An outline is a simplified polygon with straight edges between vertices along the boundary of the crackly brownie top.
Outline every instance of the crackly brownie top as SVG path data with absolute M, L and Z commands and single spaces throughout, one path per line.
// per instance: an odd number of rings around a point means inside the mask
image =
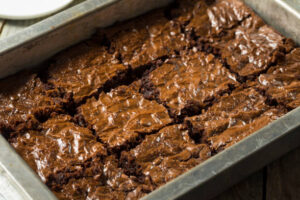
M 40 130 L 32 131 L 28 131 L 24 133 L 16 133 L 15 137 L 11 138 L 11 143 L 14 147 L 39 175 L 44 182 L 58 181 L 61 177 L 59 176 L 67 176 L 74 173 L 79 173 L 80 168 L 80 164 L 82 164 L 89 159 L 96 156 L 102 156 L 107 153 L 102 144 L 97 142 L 95 137 L 90 130 L 79 126 L 70 121 L 72 117 L 65 115 L 59 115 L 48 120 L 40 125 Z M 67 172 L 67 175 L 63 174 Z
M 200 138 L 203 142 L 208 141 L 215 150 L 219 149 L 220 147 L 229 146 L 239 140 L 261 128 L 270 122 L 281 116 L 285 112 L 274 109 L 270 106 L 266 104 L 266 97 L 262 96 L 255 89 L 249 88 L 243 90 L 237 89 L 232 94 L 223 96 L 219 101 L 219 102 L 211 106 L 207 111 L 200 115 L 191 117 L 185 119 L 185 123 L 189 126 L 192 134 L 195 138 Z
M 250 9 L 245 6 L 241 1 L 235 0 L 218 0 L 215 4 L 208 3 L 211 1 L 198 1 L 195 5 L 193 10 L 191 19 L 189 23 L 185 28 L 190 31 L 193 30 L 197 36 L 209 38 L 209 37 L 219 35 L 226 29 L 230 29 L 237 25 L 249 16 L 251 12 Z
M 98 158 L 86 163 L 83 168 L 84 168 L 83 172 L 77 177 L 72 177 L 66 184 L 60 185 L 58 184 L 57 186 L 60 192 L 55 194 L 61 199 L 103 199 L 107 200 L 122 199 L 136 199 L 144 196 L 146 191 L 149 192 L 149 186 L 145 185 L 144 183 L 140 183 L 137 177 L 125 174 L 123 169 L 119 167 L 118 157 L 112 155 L 100 160 Z
M 202 52 L 198 52 L 195 47 L 194 51 L 183 52 L 179 57 L 168 61 L 150 73 L 145 81 L 144 95 L 153 98 L 157 97 L 157 98 L 171 109 L 172 113 L 176 115 L 196 113 L 200 111 L 211 102 L 211 100 L 220 96 L 228 91 L 232 87 L 238 85 L 235 75 L 231 73 L 211 54 L 207 55 Z
M 266 74 L 260 75 L 258 79 L 259 87 L 263 88 L 266 92 L 268 96 L 280 103 L 287 106 L 287 107 L 292 109 L 297 108 L 300 104 L 300 49 L 298 48 L 292 51 L 291 53 L 287 54 L 283 62 L 277 65 L 270 68 Z
M 36 122 L 35 116 L 42 117 L 48 115 L 52 112 L 61 112 L 63 105 L 62 106 L 63 100 L 59 91 L 48 88 L 47 85 L 43 84 L 36 74 L 33 74 L 28 72 L 24 72 L 19 74 L 0 81 L 0 126 L 5 129 L 10 129 L 15 130 L 25 128 L 23 127 L 31 128 Z
M 143 142 L 129 152 L 123 152 L 122 158 L 129 165 L 137 165 L 145 176 L 149 176 L 155 186 L 161 185 L 167 182 L 210 157 L 211 153 L 207 145 L 203 144 L 196 144 L 189 136 L 188 131 L 182 129 L 181 125 L 171 125 L 173 126 L 168 126 L 162 129 L 156 134 L 146 136 Z
M 118 26 L 116 26 L 97 34 L 106 36 L 110 42 L 110 48 L 114 51 L 120 52 L 120 54 L 124 64 L 129 65 L 134 69 L 138 68 L 138 67 L 152 62 L 159 58 L 163 57 L 189 46 L 190 41 L 187 37 L 181 30 L 181 27 L 179 23 L 175 21 L 169 20 L 165 17 L 163 10 L 159 10 L 146 15 Z
M 48 82 L 57 88 L 64 90 L 64 92 L 72 94 L 75 102 L 78 103 L 82 101 L 82 100 L 95 94 L 106 85 L 113 84 L 113 80 L 117 79 L 121 79 L 126 74 L 128 67 L 121 64 L 114 54 L 110 54 L 105 46 L 96 45 L 87 43 L 88 44 L 84 44 L 78 45 L 66 51 L 65 56 L 58 55 L 54 62 L 51 64 L 48 70 L 49 76 Z
M 117 88 L 106 94 L 105 93 L 101 93 L 98 100 L 93 98 L 88 100 L 87 103 L 79 107 L 79 112 L 87 123 L 91 125 L 100 139 L 110 147 L 113 148 L 119 147 L 131 142 L 135 142 L 140 134 L 145 133 L 150 133 L 161 128 L 172 121 L 168 115 L 166 108 L 154 101 L 144 99 L 143 96 L 129 87 L 125 86 Z

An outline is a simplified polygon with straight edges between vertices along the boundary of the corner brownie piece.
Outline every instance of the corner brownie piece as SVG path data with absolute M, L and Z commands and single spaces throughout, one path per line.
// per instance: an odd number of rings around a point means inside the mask
M 98 100 L 94 98 L 88 99 L 86 103 L 78 108 L 79 117 L 81 118 L 95 130 L 96 134 L 109 148 L 114 149 L 130 145 L 131 143 L 135 143 L 141 135 L 153 132 L 160 129 L 173 121 L 168 117 L 168 113 L 164 106 L 160 105 L 154 101 L 146 100 L 142 95 L 135 91 L 131 87 L 121 86 L 108 93 L 101 93 Z
M 284 56 L 284 54 L 292 49 L 293 45 L 285 38 L 268 26 L 266 25 L 261 26 L 256 29 L 249 29 L 246 20 L 244 25 L 243 24 L 233 31 L 233 38 L 226 42 L 213 45 L 219 50 L 222 59 L 229 65 L 231 70 L 237 73 L 243 77 L 250 77 L 250 78 L 263 72 L 271 65 L 275 63 Z M 249 18 L 250 21 L 252 18 Z
M 219 101 L 202 114 L 197 116 L 190 117 L 185 119 L 185 122 L 190 129 L 192 137 L 195 138 L 201 142 L 208 142 L 214 151 L 219 151 L 230 146 L 263 127 L 272 121 L 277 119 L 285 113 L 285 110 L 274 108 L 265 103 L 266 97 L 260 95 L 257 91 L 252 88 L 242 90 L 240 89 L 235 90 L 232 94 L 223 96 Z
M 259 76 L 257 80 L 258 82 L 259 88 L 265 90 L 267 96 L 281 104 L 286 106 L 290 109 L 297 108 L 300 104 L 300 48 L 296 48 L 288 54 L 285 57 L 279 64 L 270 68 L 266 73 Z
M 64 90 L 64 92 L 72 94 L 75 102 L 77 104 L 83 101 L 83 100 L 96 94 L 105 87 L 111 87 L 119 81 L 124 80 L 129 68 L 121 64 L 114 53 L 109 53 L 106 47 L 96 43 L 90 44 L 91 41 L 88 42 L 74 46 L 58 55 L 55 60 L 50 66 L 48 70 L 48 83 L 59 89 Z
M 54 112 L 62 112 L 65 103 L 67 103 L 67 99 L 64 99 L 63 94 L 58 90 L 51 89 L 49 86 L 41 82 L 37 75 L 32 73 L 24 72 L 7 78 L 0 81 L 0 128 L 3 135 L 8 131 L 20 131 L 24 129 L 36 127 L 38 123 L 38 119 L 43 119 L 48 117 Z
M 134 69 L 152 62 L 159 58 L 166 56 L 189 46 L 192 41 L 182 32 L 180 23 L 167 19 L 164 14 L 163 10 L 158 10 L 145 15 L 122 24 L 105 30 L 101 30 L 98 35 L 106 37 L 110 43 L 110 48 L 114 51 L 120 52 L 122 60 L 125 65 L 130 65 Z
M 11 135 L 9 142 L 24 159 L 38 174 L 44 183 L 45 182 L 50 188 L 55 186 L 57 184 L 65 184 L 71 176 L 80 176 L 83 170 L 83 166 L 86 161 L 94 157 L 107 155 L 104 147 L 101 143 L 97 142 L 96 138 L 90 130 L 79 126 L 73 123 L 71 117 L 67 115 L 58 115 L 50 119 L 40 125 L 39 130 L 29 130 L 24 133 L 16 133 Z
M 156 188 L 157 187 L 173 179 L 188 170 L 202 162 L 211 156 L 210 150 L 206 144 L 195 144 L 193 140 L 190 137 L 187 130 L 182 129 L 182 125 L 171 125 L 173 126 L 168 126 L 162 129 L 157 133 L 151 135 L 147 135 L 145 139 L 136 147 L 128 152 L 122 152 L 121 159 L 125 164 L 125 168 L 137 168 L 146 177 L 145 180 L 150 179 Z
M 293 43 L 285 38 L 268 26 L 252 11 L 243 2 L 236 0 L 220 0 L 208 6 L 202 1 L 198 2 L 195 7 L 190 22 L 186 27 L 187 32 L 193 31 L 198 38 L 198 42 L 202 49 L 206 51 L 213 51 L 221 55 L 222 59 L 229 65 L 231 70 L 243 77 L 252 77 L 266 70 L 270 65 L 274 63 L 293 48 Z
M 239 85 L 234 74 L 230 73 L 220 62 L 220 61 L 211 54 L 207 55 L 203 52 L 199 52 L 194 47 L 193 51 L 185 51 L 177 58 L 167 60 L 164 64 L 148 74 L 144 79 L 142 91 L 146 98 L 156 99 L 166 105 L 170 109 L 172 116 L 191 115 L 198 113 L 215 99 L 232 90 L 230 89 Z

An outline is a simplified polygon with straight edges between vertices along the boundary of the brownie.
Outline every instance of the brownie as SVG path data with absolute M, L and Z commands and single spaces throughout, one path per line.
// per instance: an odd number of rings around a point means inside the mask
M 0 81 L 0 126 L 1 132 L 20 131 L 24 129 L 33 129 L 38 125 L 38 121 L 48 117 L 54 112 L 63 112 L 64 103 L 67 103 L 67 99 L 64 99 L 63 94 L 59 91 L 51 88 L 45 84 L 38 78 L 36 74 L 28 72 L 23 72 Z
M 213 51 L 220 55 L 225 62 L 229 65 L 231 70 L 243 77 L 252 77 L 257 75 L 267 69 L 272 64 L 282 57 L 282 54 L 289 51 L 293 48 L 293 43 L 282 36 L 268 26 L 248 8 L 240 1 L 236 0 L 220 0 L 208 7 L 201 1 L 196 5 L 193 12 L 193 16 L 186 28 L 187 31 L 193 31 L 198 38 L 198 42 L 204 51 Z
M 285 113 L 284 109 L 275 108 L 266 104 L 266 98 L 252 88 L 242 89 L 238 88 L 229 95 L 226 95 L 219 99 L 219 102 L 211 106 L 207 111 L 200 115 L 186 118 L 185 121 L 191 132 L 192 137 L 196 139 L 199 142 L 209 143 L 212 150 L 217 151 L 224 149 L 263 127 L 272 121 L 277 119 Z
M 123 152 L 122 157 L 123 162 L 130 166 L 125 167 L 130 168 L 132 164 L 137 167 L 145 177 L 149 177 L 155 188 L 169 181 L 210 157 L 211 153 L 207 145 L 205 144 L 196 144 L 190 137 L 187 130 L 184 130 L 181 125 L 171 125 L 173 126 L 168 126 L 162 129 L 158 132 L 154 134 L 146 136 L 142 143 L 137 146 L 128 152 Z
M 291 109 L 297 108 L 300 104 L 300 48 L 295 48 L 291 53 L 287 54 L 282 62 L 277 65 L 270 68 L 266 73 L 259 76 L 257 80 L 259 87 L 265 91 L 267 96 L 279 103 L 279 104 L 284 105 L 288 108 Z
M 73 178 L 69 180 L 67 184 L 61 186 L 55 193 L 60 199 L 107 199 L 111 200 L 118 199 L 136 199 L 145 195 L 144 191 L 149 191 L 148 186 L 143 184 L 144 183 L 139 183 L 138 177 L 127 175 L 123 172 L 124 170 L 119 167 L 118 160 L 116 156 L 111 155 L 106 157 L 102 160 L 97 159 L 93 159 L 86 167 L 80 178 Z
M 85 43 L 77 45 L 56 56 L 53 60 L 49 67 L 48 72 L 47 82 L 57 88 L 72 95 L 76 104 L 78 104 L 87 98 L 97 94 L 101 90 L 111 87 L 118 82 L 123 82 L 128 71 L 128 67 L 124 66 L 117 58 L 116 53 L 109 53 L 106 46 L 96 43 L 97 41 L 92 42 L 92 40 Z
M 165 107 L 154 101 L 147 100 L 139 93 L 135 91 L 130 87 L 126 86 L 121 86 L 108 93 L 101 93 L 98 100 L 94 98 L 88 99 L 86 103 L 80 106 L 78 110 L 79 115 L 83 117 L 84 121 L 88 123 L 95 131 L 97 136 L 111 149 L 120 148 L 131 144 L 137 142 L 140 136 L 157 130 L 172 122 Z
M 157 99 L 169 108 L 172 116 L 191 115 L 196 114 L 209 105 L 217 98 L 228 92 L 239 84 L 234 74 L 230 73 L 221 63 L 220 61 L 211 54 L 207 55 L 205 53 L 199 52 L 196 48 L 191 51 L 185 51 L 177 58 L 168 60 L 164 64 L 148 74 L 143 83 L 144 87 L 142 90 L 145 97 L 152 99 Z
M 66 115 L 58 115 L 48 120 L 41 124 L 38 130 L 29 130 L 24 133 L 14 133 L 9 140 L 12 145 L 39 175 L 43 182 L 47 183 L 49 185 L 66 181 L 69 177 L 67 176 L 74 176 L 82 170 L 81 165 L 91 158 L 93 157 L 106 155 L 106 151 L 103 145 L 97 141 L 91 130 L 79 126 L 73 123 L 71 117 Z
M 110 47 L 113 51 L 117 51 L 120 53 L 122 61 L 125 65 L 130 65 L 132 69 L 136 69 L 144 65 L 146 65 L 158 59 L 173 53 L 189 46 L 192 41 L 182 32 L 180 24 L 177 21 L 169 20 L 165 17 L 163 10 L 158 10 L 145 15 L 121 25 L 113 27 L 107 30 L 101 31 L 97 34 L 103 37 L 103 34 L 110 43 Z
M 199 1 L 196 3 L 192 12 L 192 16 L 186 28 L 187 31 L 193 31 L 197 37 L 208 40 L 214 38 L 218 37 L 222 37 L 225 30 L 232 29 L 240 23 L 245 19 L 250 16 L 251 10 L 244 5 L 241 1 L 235 0 L 219 0 L 215 1 Z
M 252 30 L 247 27 L 247 23 L 245 23 L 245 27 L 243 27 L 243 24 L 234 30 L 234 34 L 233 38 L 223 44 L 222 43 L 214 45 L 220 52 L 221 57 L 229 65 L 231 70 L 237 73 L 243 77 L 252 77 L 258 75 L 268 69 L 271 65 L 275 63 L 283 57 L 286 52 L 290 51 L 293 45 L 285 38 L 266 25 L 260 26 L 259 28 Z

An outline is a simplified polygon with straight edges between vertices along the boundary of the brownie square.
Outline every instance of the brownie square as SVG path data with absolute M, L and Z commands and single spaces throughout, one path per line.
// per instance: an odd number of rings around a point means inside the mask
M 221 63 L 220 61 L 211 54 L 207 55 L 194 49 L 193 51 L 185 51 L 177 58 L 167 60 L 164 64 L 148 74 L 144 79 L 142 91 L 145 97 L 152 99 L 156 99 L 161 102 L 169 108 L 171 115 L 175 117 L 196 114 L 209 105 L 216 99 L 228 92 L 239 84 L 234 74 L 230 73 Z
M 260 129 L 272 121 L 277 119 L 285 113 L 284 110 L 273 108 L 265 103 L 267 99 L 252 88 L 246 89 L 238 89 L 234 91 L 230 95 L 226 95 L 219 99 L 219 102 L 211 106 L 207 111 L 200 115 L 191 117 L 185 119 L 185 123 L 189 127 L 192 137 L 196 139 L 199 142 L 209 143 L 212 150 L 219 151 L 230 146 L 231 145 Z
M 258 75 L 268 69 L 271 65 L 275 63 L 284 56 L 284 53 L 290 51 L 293 45 L 289 43 L 289 41 L 271 28 L 265 25 L 253 30 L 246 28 L 244 28 L 242 24 L 241 26 L 234 30 L 234 37 L 223 45 L 224 44 L 215 45 L 216 48 L 219 49 L 221 57 L 229 65 L 231 70 L 237 73 L 241 76 L 250 78 L 254 76 Z
M 207 145 L 203 144 L 195 144 L 193 140 L 190 137 L 187 130 L 182 129 L 182 125 L 171 125 L 173 126 L 168 126 L 162 129 L 157 133 L 151 135 L 147 135 L 141 144 L 140 144 L 128 152 L 123 152 L 121 158 L 128 166 L 124 167 L 131 168 L 129 167 L 137 168 L 145 176 L 151 180 L 155 187 L 157 187 L 169 181 L 210 157 L 211 153 Z
M 79 115 L 83 117 L 85 121 L 95 130 L 97 136 L 111 149 L 117 149 L 121 147 L 127 146 L 137 141 L 141 135 L 150 133 L 159 129 L 172 122 L 166 109 L 161 105 L 154 101 L 146 100 L 142 95 L 135 91 L 131 87 L 125 86 L 121 86 L 108 93 L 101 93 L 98 100 L 94 98 L 88 99 L 86 103 L 80 106 L 78 110 Z
M 191 19 L 186 27 L 186 31 L 193 31 L 197 37 L 208 40 L 212 37 L 221 37 L 223 32 L 226 30 L 234 28 L 236 26 L 245 19 L 250 16 L 251 10 L 247 7 L 240 1 L 234 0 L 220 0 L 216 1 L 199 1 L 195 5 L 193 10 Z
M 84 163 L 95 157 L 100 157 L 106 155 L 106 150 L 101 143 L 97 142 L 96 138 L 90 130 L 79 126 L 73 123 L 71 117 L 67 115 L 58 115 L 49 119 L 40 125 L 38 130 L 29 130 L 23 133 L 18 133 L 12 134 L 9 140 L 11 144 L 29 165 L 35 170 L 42 180 L 44 182 L 50 187 L 68 182 L 68 179 L 78 176 L 83 173 Z
M 62 112 L 64 105 L 68 99 L 64 99 L 63 94 L 59 91 L 51 88 L 45 84 L 38 78 L 36 74 L 28 72 L 23 72 L 0 81 L 0 129 L 5 133 L 12 131 L 19 131 L 30 128 L 34 128 L 38 125 L 38 120 L 42 120 L 50 116 L 54 112 Z
M 116 51 L 120 53 L 122 61 L 125 65 L 130 65 L 133 69 L 137 69 L 142 66 L 146 65 L 158 59 L 173 53 L 189 46 L 190 42 L 186 35 L 182 32 L 180 22 L 169 20 L 165 17 L 163 10 L 157 10 L 136 19 L 129 21 L 124 24 L 112 27 L 105 30 L 99 31 L 98 35 L 106 37 L 110 44 L 111 51 Z
M 259 76 L 257 80 L 259 87 L 265 91 L 267 96 L 290 109 L 297 108 L 300 104 L 300 48 L 295 48 L 291 53 L 287 54 L 283 60 L 277 65 L 270 68 L 266 73 Z
M 109 53 L 104 46 L 87 45 L 78 45 L 67 50 L 62 58 L 57 55 L 57 61 L 50 65 L 48 72 L 48 83 L 62 90 L 67 93 L 72 94 L 75 103 L 78 104 L 87 98 L 95 95 L 102 90 L 111 87 L 120 81 L 121 82 L 127 78 L 128 68 L 117 60 L 114 55 Z M 84 50 L 84 54 L 80 52 Z
M 147 191 L 147 186 L 143 185 L 138 182 L 138 178 L 134 176 L 127 175 L 123 172 L 124 170 L 119 167 L 118 159 L 112 155 L 106 157 L 102 160 L 98 160 L 94 159 L 90 162 L 90 166 L 88 166 L 80 179 L 76 178 L 70 179 L 67 184 L 63 185 L 57 190 L 56 194 L 58 198 L 63 199 L 122 199 L 131 198 L 136 199 L 144 195 L 143 191 Z

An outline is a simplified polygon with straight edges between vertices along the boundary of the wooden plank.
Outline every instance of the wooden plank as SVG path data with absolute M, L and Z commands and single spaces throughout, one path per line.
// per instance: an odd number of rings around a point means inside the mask
M 300 147 L 284 156 L 280 159 L 274 162 L 268 166 L 267 176 L 266 193 L 266 200 L 279 200 L 286 199 L 291 200 L 295 199 L 296 200 L 300 199 Z
M 212 200 L 262 200 L 263 198 L 263 170 L 259 170 L 261 171 L 257 172 L 231 188 L 217 197 Z

